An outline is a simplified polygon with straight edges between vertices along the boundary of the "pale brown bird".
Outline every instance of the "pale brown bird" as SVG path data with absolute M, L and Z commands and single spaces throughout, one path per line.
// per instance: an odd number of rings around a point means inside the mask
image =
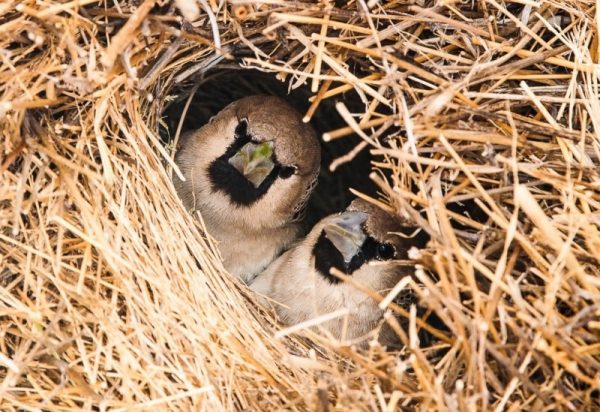
M 358 284 L 384 295 L 405 276 L 410 276 L 415 269 L 399 264 L 398 260 L 406 260 L 408 251 L 417 242 L 407 236 L 415 231 L 414 225 L 408 227 L 396 217 L 363 200 L 357 199 L 342 213 L 328 216 L 317 223 L 307 236 L 271 264 L 251 285 L 251 289 L 263 296 L 263 303 L 273 305 L 281 321 L 288 325 L 296 324 L 344 309 L 348 311 L 347 320 L 342 317 L 321 324 L 337 338 L 355 339 L 373 330 L 381 321 L 383 313 L 374 299 L 348 282 L 344 282 L 329 272 L 332 267 L 351 277 Z
M 320 145 L 312 128 L 303 122 L 299 113 L 281 98 L 270 96 L 249 96 L 228 105 L 201 128 L 183 136 L 174 160 L 187 180 L 174 179 L 175 187 L 186 208 L 191 211 L 199 210 L 205 222 L 209 234 L 216 239 L 226 268 L 229 272 L 247 282 L 260 272 L 300 235 L 302 211 L 316 182 L 320 164 Z

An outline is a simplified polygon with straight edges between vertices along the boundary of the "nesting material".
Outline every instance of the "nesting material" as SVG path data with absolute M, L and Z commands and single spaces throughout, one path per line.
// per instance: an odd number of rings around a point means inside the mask
M 6 1 L 0 3 L 0 403 L 5 410 L 115 410 L 141 409 L 356 410 L 435 409 L 480 410 L 592 410 L 600 407 L 600 201 L 598 165 L 600 154 L 599 46 L 595 8 L 584 2 L 565 1 L 449 2 L 342 1 L 317 3 L 192 0 L 160 1 Z M 225 69 L 255 68 L 277 74 L 290 88 L 307 87 L 314 92 L 304 119 L 315 117 L 326 102 L 336 102 L 337 114 L 347 125 L 321 131 L 326 141 L 360 136 L 360 143 L 329 166 L 335 168 L 368 150 L 373 158 L 371 177 L 381 194 L 373 202 L 418 224 L 432 237 L 428 248 L 410 252 L 419 259 L 414 280 L 405 283 L 446 326 L 448 331 L 424 323 L 422 311 L 403 309 L 386 298 L 387 322 L 406 344 L 398 353 L 385 352 L 376 344 L 360 352 L 302 325 L 281 330 L 269 315 L 258 310 L 224 272 L 212 241 L 181 205 L 172 187 L 173 152 L 160 138 L 163 110 L 176 99 L 186 99 L 206 74 Z M 361 101 L 360 113 L 344 102 L 349 98 Z M 434 337 L 428 343 L 417 338 L 424 328 Z

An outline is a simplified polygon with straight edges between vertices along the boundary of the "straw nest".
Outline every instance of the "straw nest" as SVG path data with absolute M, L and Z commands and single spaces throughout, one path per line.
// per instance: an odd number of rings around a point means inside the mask
M 0 3 L 0 129 L 1 133 L 0 236 L 0 402 L 4 410 L 58 410 L 189 409 L 392 410 L 396 409 L 507 410 L 531 409 L 590 410 L 600 407 L 600 268 L 600 179 L 597 165 L 600 155 L 599 40 L 596 3 L 570 0 L 548 1 L 410 2 L 356 0 L 335 2 L 176 0 L 6 1 Z M 419 254 L 412 288 L 423 310 L 400 313 L 401 329 L 393 316 L 385 316 L 406 344 L 399 352 L 387 352 L 374 343 L 362 352 L 315 332 L 284 329 L 252 304 L 247 293 L 225 274 L 211 240 L 180 204 L 171 185 L 172 143 L 184 128 L 178 117 L 164 115 L 175 106 L 181 113 L 194 106 L 196 91 L 212 95 L 203 85 L 212 74 L 250 69 L 277 74 L 285 88 L 304 90 L 306 119 L 320 117 L 325 149 L 343 141 L 346 152 L 326 160 L 326 170 L 347 162 L 356 179 L 369 178 L 377 190 L 371 200 L 417 221 L 432 239 Z M 421 322 L 430 310 L 446 325 L 437 329 Z M 214 88 L 240 94 L 237 86 L 216 80 Z M 429 328 L 434 339 L 418 340 L 422 328 Z M 366 157 L 368 172 L 357 175 Z

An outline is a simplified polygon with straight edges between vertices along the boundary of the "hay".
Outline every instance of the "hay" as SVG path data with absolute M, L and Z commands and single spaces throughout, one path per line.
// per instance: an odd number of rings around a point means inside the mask
M 0 4 L 0 171 L 0 316 L 0 402 L 5 410 L 221 409 L 366 409 L 598 409 L 600 380 L 599 157 L 598 22 L 594 3 L 563 0 L 457 3 L 359 1 L 326 5 L 284 1 L 219 3 L 215 1 L 98 1 L 42 2 L 10 0 Z M 268 315 L 257 311 L 224 273 L 211 241 L 179 204 L 170 182 L 172 152 L 160 139 L 163 110 L 176 99 L 185 101 L 193 86 L 211 71 L 242 66 L 277 73 L 291 88 L 306 84 L 314 93 L 306 113 L 307 120 L 333 103 L 345 125 L 324 130 L 324 141 L 351 141 L 347 155 L 331 164 L 334 168 L 369 150 L 381 205 L 416 219 L 431 236 L 430 248 L 421 251 L 413 288 L 423 304 L 445 322 L 449 334 L 426 325 L 411 310 L 405 331 L 392 316 L 385 316 L 407 345 L 398 353 L 385 352 L 375 344 L 361 353 L 311 331 L 287 336 Z M 419 346 L 417 331 L 426 326 L 439 337 Z M 197 20 L 183 23 L 179 11 Z M 349 102 L 360 102 L 359 117 Z

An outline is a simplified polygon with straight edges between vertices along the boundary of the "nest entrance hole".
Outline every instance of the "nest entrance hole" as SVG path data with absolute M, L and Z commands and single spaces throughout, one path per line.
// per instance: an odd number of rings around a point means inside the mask
M 278 80 L 274 74 L 248 69 L 224 69 L 211 71 L 198 83 L 180 85 L 170 92 L 173 97 L 172 101 L 165 104 L 163 115 L 164 126 L 161 130 L 161 135 L 165 144 L 172 143 L 189 96 L 197 86 L 182 124 L 181 133 L 202 127 L 213 116 L 230 103 L 246 96 L 261 94 L 281 96 L 304 115 L 310 106 L 309 98 L 312 94 L 308 86 L 304 85 L 288 91 L 288 82 Z M 369 178 L 372 157 L 366 148 L 351 161 L 340 166 L 332 173 L 329 169 L 331 162 L 349 152 L 360 142 L 360 138 L 354 135 L 324 143 L 321 138 L 323 133 L 347 126 L 335 109 L 335 100 L 329 99 L 322 102 L 310 121 L 321 143 L 322 152 L 321 169 L 317 186 L 308 204 L 307 217 L 307 224 L 311 226 L 325 216 L 343 210 L 354 198 L 349 188 L 355 189 L 372 196 L 376 196 L 376 187 Z M 358 96 L 353 92 L 347 92 L 342 98 L 347 107 L 353 112 L 362 112 L 364 107 Z

